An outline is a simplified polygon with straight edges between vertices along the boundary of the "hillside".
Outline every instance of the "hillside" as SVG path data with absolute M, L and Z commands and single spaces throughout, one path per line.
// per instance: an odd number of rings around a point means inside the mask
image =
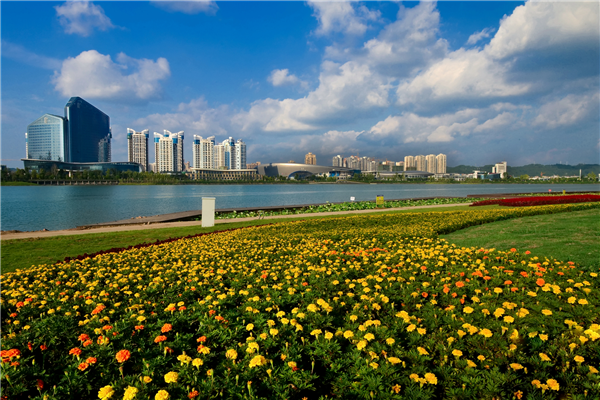
M 600 174 L 600 164 L 584 164 L 572 165 L 556 164 L 552 165 L 532 164 L 522 166 L 508 166 L 508 175 L 517 177 L 522 175 L 539 176 L 541 172 L 545 176 L 550 176 L 554 175 L 563 176 L 571 176 L 578 175 L 581 168 L 582 177 L 593 171 L 596 175 Z M 494 165 L 490 164 L 491 165 L 476 166 L 459 165 L 455 167 L 447 167 L 447 173 L 471 173 L 475 170 L 487 172 L 491 172 Z

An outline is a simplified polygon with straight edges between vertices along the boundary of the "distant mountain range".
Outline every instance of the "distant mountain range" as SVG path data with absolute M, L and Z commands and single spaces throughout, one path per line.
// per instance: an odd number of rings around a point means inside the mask
M 556 164 L 552 165 L 532 164 L 522 166 L 514 166 L 508 165 L 507 171 L 510 176 L 518 177 L 522 175 L 539 176 L 542 172 L 544 176 L 550 176 L 554 175 L 563 176 L 570 176 L 579 175 L 579 170 L 581 169 L 582 176 L 586 176 L 589 172 L 593 172 L 598 175 L 600 174 L 600 164 L 584 164 L 572 165 Z M 447 167 L 447 173 L 461 173 L 465 174 L 472 173 L 476 170 L 491 173 L 494 165 L 475 166 L 459 165 L 455 167 Z

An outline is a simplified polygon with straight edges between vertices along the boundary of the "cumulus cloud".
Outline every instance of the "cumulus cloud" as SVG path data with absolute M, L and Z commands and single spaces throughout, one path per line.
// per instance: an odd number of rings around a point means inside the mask
M 493 29 L 487 28 L 486 28 L 481 31 L 473 34 L 468 38 L 467 43 L 469 45 L 473 45 L 482 40 L 490 37 L 492 30 Z
M 597 92 L 593 94 L 579 95 L 570 94 L 563 98 L 550 101 L 541 106 L 537 115 L 532 124 L 536 126 L 552 129 L 563 126 L 569 126 L 579 122 L 593 112 L 598 112 L 600 94 Z
M 6 57 L 23 63 L 29 65 L 40 68 L 54 70 L 60 68 L 62 61 L 58 59 L 36 54 L 37 53 L 32 52 L 20 45 L 9 42 L 5 40 L 2 40 L 1 45 L 2 57 Z
M 379 19 L 380 15 L 380 11 L 371 11 L 363 5 L 355 8 L 353 4 L 349 2 L 339 1 L 341 2 L 308 2 L 314 11 L 314 15 L 320 24 L 314 34 L 321 36 L 325 36 L 334 33 L 342 33 L 352 35 L 361 35 L 365 33 L 369 21 L 375 21 Z
M 170 76 L 169 62 L 164 58 L 159 58 L 155 61 L 147 59 L 134 59 L 120 52 L 115 63 L 109 55 L 104 55 L 94 50 L 83 52 L 74 58 L 70 57 L 63 61 L 60 71 L 56 71 L 52 80 L 56 90 L 65 96 L 79 96 L 100 99 L 130 99 L 147 100 L 160 98 L 162 94 L 161 82 Z
M 115 27 L 112 23 L 110 19 L 106 16 L 102 7 L 86 1 L 69 1 L 55 8 L 59 21 L 67 34 L 75 34 L 86 37 L 90 35 L 95 29 L 102 31 L 106 31 Z
M 179 12 L 192 15 L 195 14 L 204 13 L 208 15 L 215 15 L 219 8 L 217 4 L 213 1 L 199 0 L 179 1 L 175 0 L 162 0 L 160 1 L 152 1 L 152 4 L 160 8 L 170 12 Z
M 267 79 L 272 85 L 276 87 L 288 85 L 292 85 L 299 84 L 305 88 L 307 86 L 307 82 L 300 80 L 297 76 L 293 74 L 289 74 L 289 69 L 274 69 L 271 73 Z

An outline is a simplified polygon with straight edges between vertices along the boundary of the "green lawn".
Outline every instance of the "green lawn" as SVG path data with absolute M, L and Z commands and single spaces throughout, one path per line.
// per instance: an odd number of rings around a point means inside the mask
M 528 250 L 535 256 L 542 257 L 550 257 L 566 261 L 573 261 L 587 267 L 600 267 L 600 209 L 593 209 L 584 211 L 534 216 L 503 221 L 468 228 L 441 237 L 460 246 L 471 247 L 495 248 L 501 250 L 516 248 L 521 252 Z
M 120 248 L 129 246 L 202 233 L 263 224 L 311 218 L 324 218 L 313 214 L 292 218 L 274 218 L 244 222 L 234 222 L 226 224 L 218 224 L 211 228 L 203 228 L 199 226 L 175 228 L 163 228 L 133 231 L 89 234 L 36 239 L 2 240 L 1 245 L 1 272 L 5 273 L 37 265 L 54 263 L 67 257 L 75 257 L 85 253 L 89 254 L 117 247 Z M 436 208 L 432 211 L 453 211 L 473 209 L 466 206 Z M 433 209 L 407 209 L 399 212 L 429 212 Z

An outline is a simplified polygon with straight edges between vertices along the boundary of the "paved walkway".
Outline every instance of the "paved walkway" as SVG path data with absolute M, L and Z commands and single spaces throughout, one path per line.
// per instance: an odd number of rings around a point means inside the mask
M 5 240 L 56 237 L 57 236 L 67 236 L 99 233 L 129 231 L 181 227 L 196 226 L 201 227 L 201 221 L 182 221 L 178 222 L 154 223 L 149 224 L 110 226 L 106 226 L 89 229 L 77 229 L 50 231 L 18 232 L 19 233 L 2 233 L 0 239 Z M 455 204 L 421 206 L 394 208 L 347 211 L 328 212 L 304 214 L 268 216 L 261 219 L 266 220 L 284 218 L 296 218 L 322 216 L 328 216 L 352 214 L 362 214 L 367 213 L 430 208 L 431 209 L 458 206 L 466 206 L 473 203 L 461 203 Z M 260 217 L 251 217 L 247 218 L 242 218 L 215 220 L 215 224 L 223 224 L 247 221 L 256 221 Z

